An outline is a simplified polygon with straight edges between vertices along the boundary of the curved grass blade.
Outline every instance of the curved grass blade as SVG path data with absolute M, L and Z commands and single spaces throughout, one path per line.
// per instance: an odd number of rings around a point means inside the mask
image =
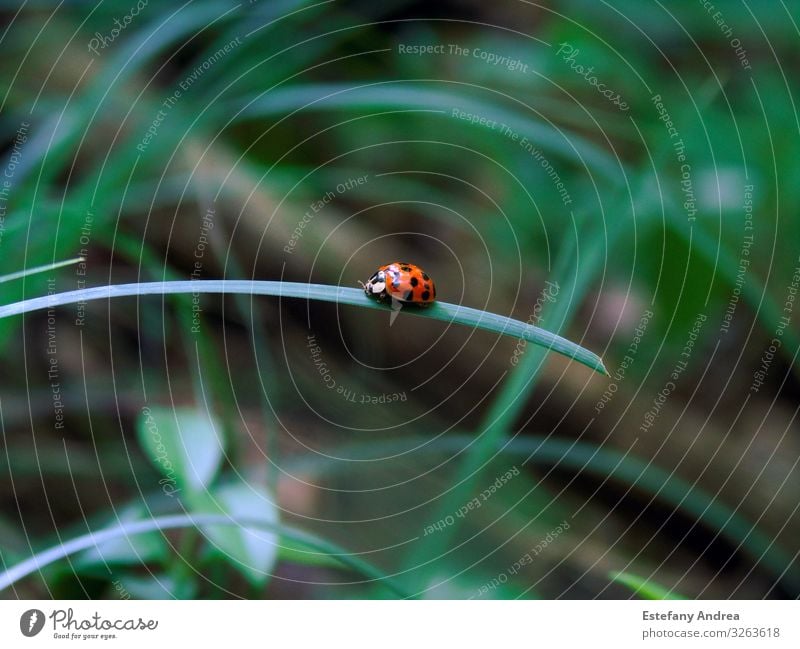
M 219 515 L 165 515 L 164 516 L 115 526 L 82 535 L 38 553 L 12 567 L 0 574 L 0 592 L 18 581 L 65 557 L 88 549 L 92 549 L 103 543 L 116 538 L 156 531 L 214 525 L 237 525 L 261 529 L 272 532 L 321 554 L 333 558 L 362 575 L 367 582 L 380 582 L 399 596 L 406 598 L 410 595 L 396 585 L 394 581 L 373 566 L 336 545 L 305 532 L 280 524 L 267 522 L 262 519 L 246 520 L 234 520 L 227 516 Z
M 116 297 L 189 293 L 252 294 L 326 301 L 387 311 L 391 313 L 391 308 L 368 298 L 362 290 L 329 285 L 273 281 L 225 280 L 188 280 L 181 281 L 137 283 L 103 286 L 59 293 L 26 300 L 0 307 L 0 319 L 33 311 L 62 305 Z M 464 306 L 438 302 L 424 309 L 408 307 L 403 313 L 465 325 L 522 339 L 575 360 L 602 374 L 608 374 L 600 358 L 592 352 L 562 337 L 540 328 L 508 317 Z
M 792 591 L 800 590 L 800 571 L 795 566 L 793 557 L 743 513 L 701 487 L 652 462 L 619 450 L 590 442 L 559 439 L 543 434 L 496 441 L 494 449 L 497 453 L 518 458 L 521 463 L 548 467 L 553 466 L 618 482 L 690 517 L 698 524 L 707 527 L 739 549 Z M 438 453 L 456 455 L 468 450 L 475 442 L 474 434 L 454 434 L 432 440 L 421 438 L 418 445 L 410 438 L 351 443 L 337 449 L 337 454 L 356 459 L 399 454 L 411 447 L 420 446 L 419 453 Z M 328 475 L 333 472 L 346 470 L 350 462 L 333 463 L 305 456 L 293 460 L 288 469 L 292 471 L 310 471 L 317 475 Z
M 468 97 L 461 93 L 435 88 L 441 81 L 431 80 L 430 88 L 420 81 L 414 84 L 396 80 L 370 82 L 357 86 L 333 83 L 307 84 L 263 92 L 248 99 L 238 100 L 225 107 L 230 112 L 242 111 L 236 118 L 258 118 L 294 111 L 357 109 L 366 110 L 403 108 L 429 110 L 440 113 L 450 120 L 453 109 L 457 108 L 504 123 L 515 132 L 524 135 L 544 149 L 580 164 L 590 164 L 614 182 L 619 182 L 620 165 L 613 157 L 588 139 L 577 133 L 564 133 L 546 122 L 526 103 L 497 91 L 491 91 L 497 101 L 505 99 L 517 105 L 518 111 L 502 107 L 496 103 Z M 474 84 L 450 81 L 452 85 L 462 89 L 488 91 Z M 238 106 L 244 101 L 244 108 Z
M 438 520 L 470 499 L 470 494 L 480 479 L 481 473 L 497 452 L 498 445 L 512 433 L 514 424 L 540 378 L 545 359 L 543 348 L 529 349 L 514 369 L 504 380 L 502 387 L 484 415 L 475 442 L 464 454 L 452 479 L 452 487 L 443 494 L 433 520 Z M 560 248 L 551 276 L 557 279 L 564 297 L 541 310 L 549 322 L 562 329 L 566 327 L 577 310 L 603 262 L 604 239 L 598 236 L 590 240 L 589 249 L 579 256 L 577 232 L 586 228 L 586 214 L 581 222 L 573 221 L 577 236 L 569 238 Z M 450 545 L 458 527 L 457 523 L 444 528 L 439 534 L 427 536 L 412 548 L 407 565 L 419 565 L 443 554 Z M 619 233 L 623 219 L 612 226 Z M 571 267 L 577 269 L 570 274 Z

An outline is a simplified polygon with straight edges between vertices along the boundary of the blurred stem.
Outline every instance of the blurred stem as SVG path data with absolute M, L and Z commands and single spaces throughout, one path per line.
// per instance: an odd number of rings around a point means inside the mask
M 192 362 L 196 357 L 199 364 L 203 358 L 209 367 L 209 375 L 213 388 L 209 393 L 216 395 L 220 404 L 219 413 L 223 429 L 223 440 L 224 448 L 231 450 L 231 445 L 235 437 L 234 416 L 230 405 L 232 398 L 228 390 L 228 382 L 224 380 L 222 368 L 216 357 L 216 348 L 210 337 L 201 326 L 194 347 L 187 342 L 191 339 L 181 335 L 188 361 L 190 375 L 197 405 L 207 406 L 209 410 L 213 409 L 213 404 L 207 404 L 206 391 L 203 387 L 202 379 Z M 168 266 L 165 259 L 160 262 L 143 241 L 139 241 L 124 233 L 116 230 L 112 245 L 112 252 L 119 252 L 138 268 L 145 268 L 155 276 L 157 267 L 162 267 L 161 277 L 175 280 L 179 277 L 178 273 Z M 191 315 L 192 299 L 189 294 L 174 294 L 173 300 L 176 306 L 177 317 L 186 331 L 191 331 Z
M 571 470 L 576 476 L 583 474 L 602 480 L 602 485 L 610 481 L 626 486 L 628 492 L 634 490 L 662 508 L 671 508 L 663 523 L 667 523 L 674 514 L 680 513 L 691 518 L 694 526 L 701 525 L 715 532 L 715 537 L 721 537 L 759 564 L 775 579 L 786 584 L 788 591 L 800 591 L 800 569 L 795 568 L 795 559 L 776 542 L 773 534 L 763 531 L 741 512 L 741 503 L 734 508 L 730 507 L 716 494 L 711 494 L 695 482 L 690 483 L 671 470 L 667 471 L 651 460 L 645 460 L 631 453 L 601 446 L 591 442 L 558 439 L 551 436 L 538 434 L 498 441 L 494 451 L 501 455 L 515 458 L 525 464 Z M 336 450 L 348 457 L 363 458 L 401 453 L 416 442 L 412 439 L 352 443 Z M 471 448 L 473 436 L 461 433 L 439 438 L 434 441 L 420 438 L 419 443 L 425 443 L 425 454 L 457 455 Z M 293 472 L 308 472 L 319 478 L 328 477 L 346 469 L 347 464 L 327 462 L 316 457 L 302 457 L 290 462 L 287 468 Z M 632 523 L 637 522 L 643 513 L 639 513 Z
M 435 522 L 457 510 L 469 497 L 480 478 L 480 472 L 503 448 L 502 442 L 508 435 L 538 380 L 545 358 L 542 348 L 527 349 L 520 362 L 507 378 L 497 397 L 492 404 L 481 427 L 482 432 L 475 443 L 465 451 L 466 455 L 454 477 L 455 486 L 443 496 L 442 504 L 432 518 Z M 574 220 L 575 238 L 568 240 L 559 252 L 552 275 L 555 281 L 564 280 L 563 290 L 569 298 L 558 299 L 548 311 L 548 304 L 543 305 L 542 311 L 551 323 L 558 322 L 554 332 L 567 329 L 575 312 L 595 278 L 605 258 L 601 253 L 604 247 L 607 254 L 612 251 L 629 220 L 620 217 L 609 221 L 605 234 L 605 247 L 601 246 L 602 240 L 599 236 L 591 238 L 582 264 L 578 248 L 579 234 L 589 219 L 584 212 L 579 223 Z M 408 565 L 409 569 L 442 556 L 450 545 L 453 536 L 459 527 L 458 523 L 447 527 L 438 534 L 428 536 L 413 546 Z M 647 192 L 648 187 L 644 177 L 638 187 L 638 192 L 630 197 L 632 214 L 635 218 L 637 206 L 645 215 L 654 199 Z M 661 147 L 650 159 L 652 173 L 657 178 L 659 168 L 672 153 L 669 145 Z M 708 105 L 719 89 L 710 84 L 701 95 L 700 106 Z M 629 190 L 627 185 L 619 190 L 611 205 L 623 204 Z M 566 276 L 572 266 L 576 270 L 570 278 Z
M 481 470 L 502 451 L 501 441 L 507 436 L 537 382 L 546 357 L 546 350 L 528 346 L 516 368 L 510 372 L 497 396 L 493 401 L 480 428 L 483 432 L 467 450 L 453 480 L 453 487 L 442 497 L 440 506 L 430 520 L 440 520 L 458 509 L 469 497 L 481 477 Z M 559 297 L 548 311 L 543 304 L 542 316 L 547 316 L 548 321 L 558 323 L 553 330 L 558 331 L 566 328 L 596 276 L 604 257 L 601 253 L 604 247 L 602 237 L 591 238 L 588 253 L 581 259 L 579 254 L 578 239 L 587 217 L 576 223 L 573 216 L 575 235 L 563 244 L 556 259 L 552 276 L 559 284 Z M 454 524 L 417 542 L 412 548 L 407 567 L 412 568 L 422 563 L 439 557 L 446 551 L 458 526 Z M 615 237 L 621 230 L 618 224 L 612 231 Z M 569 275 L 571 267 L 575 271 Z
M 275 415 L 276 405 L 280 403 L 285 390 L 282 382 L 277 379 L 277 368 L 270 349 L 264 342 L 270 339 L 264 325 L 265 318 L 258 302 L 241 294 L 235 294 L 234 301 L 242 315 L 242 321 L 249 330 L 255 356 L 256 376 L 263 395 L 259 401 L 265 432 L 265 445 L 268 461 L 266 468 L 267 486 L 272 493 L 276 495 L 280 472 L 278 468 L 280 461 L 278 457 L 278 422 Z M 221 230 L 225 222 L 219 219 L 209 234 L 212 249 L 219 259 L 224 270 L 223 280 L 229 273 L 235 277 L 246 277 L 244 270 L 235 254 L 231 254 L 232 240 L 236 230 L 229 234 L 227 248 Z M 201 205 L 216 207 L 212 195 L 196 182 L 194 185 Z M 232 386 L 231 365 L 228 361 L 227 366 L 228 378 Z M 238 408 L 235 391 L 232 389 L 232 397 Z M 263 364 L 263 370 L 259 364 L 259 358 Z
M 112 539 L 123 538 L 148 532 L 204 526 L 225 526 L 248 527 L 269 531 L 289 539 L 323 555 L 332 557 L 347 567 L 362 575 L 365 579 L 356 583 L 380 583 L 398 596 L 405 598 L 411 596 L 396 584 L 394 580 L 357 556 L 332 543 L 307 532 L 301 531 L 281 523 L 270 523 L 260 519 L 232 519 L 228 516 L 207 514 L 195 515 L 177 514 L 121 524 L 92 532 L 59 543 L 9 568 L 0 574 L 0 592 L 29 575 L 36 573 L 55 562 L 84 550 L 93 548 Z
M 176 584 L 180 584 L 182 589 L 185 585 L 189 586 L 190 597 L 194 597 L 198 591 L 197 571 L 190 565 L 190 557 L 192 557 L 197 546 L 199 535 L 197 528 L 189 528 L 184 530 L 181 535 L 179 544 L 175 551 L 175 559 L 168 568 L 171 576 L 175 581 Z

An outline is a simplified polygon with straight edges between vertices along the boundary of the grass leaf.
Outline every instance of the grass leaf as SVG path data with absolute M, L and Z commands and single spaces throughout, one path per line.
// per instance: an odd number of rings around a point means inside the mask
M 632 590 L 634 594 L 643 599 L 650 600 L 683 600 L 685 598 L 672 592 L 671 590 L 666 588 L 647 579 L 631 573 L 613 571 L 609 573 L 609 578 L 613 581 L 624 585 Z
M 155 406 L 146 409 L 139 419 L 137 429 L 140 442 L 152 461 L 165 478 L 176 481 L 179 487 L 196 493 L 204 491 L 213 481 L 223 456 L 222 442 L 218 434 L 219 424 L 204 413 L 194 408 L 168 408 Z
M 240 109 L 242 116 L 248 118 L 270 116 L 291 111 L 332 110 L 351 109 L 372 111 L 383 108 L 393 109 L 430 110 L 451 121 L 454 107 L 503 123 L 518 134 L 524 135 L 541 148 L 582 164 L 590 164 L 611 179 L 616 179 L 621 170 L 620 165 L 605 151 L 578 133 L 565 133 L 546 121 L 526 103 L 501 92 L 469 83 L 450 81 L 448 85 L 461 91 L 481 91 L 487 99 L 476 99 L 450 89 L 443 90 L 437 87 L 442 85 L 442 80 L 433 80 L 427 84 L 421 81 L 412 84 L 402 80 L 384 80 L 356 86 L 349 84 L 306 84 L 264 92 L 244 101 L 245 107 Z M 502 100 L 513 104 L 517 110 L 510 110 L 499 105 Z M 232 102 L 228 111 L 234 112 L 240 108 Z
M 228 525 L 252 527 L 280 534 L 281 538 L 288 538 L 322 554 L 333 556 L 349 568 L 362 575 L 363 580 L 350 583 L 364 583 L 379 582 L 401 597 L 411 597 L 408 593 L 397 585 L 395 581 L 365 561 L 334 544 L 313 535 L 279 523 L 270 523 L 252 518 L 235 520 L 227 516 L 211 515 L 192 515 L 181 514 L 163 516 L 119 525 L 88 533 L 60 543 L 40 552 L 0 573 L 0 592 L 27 576 L 40 571 L 47 566 L 76 553 L 120 537 L 129 537 L 143 533 L 212 525 Z
M 233 527 L 229 526 L 203 526 L 203 531 L 206 535 L 209 548 L 213 553 L 221 555 L 224 560 L 240 572 L 254 585 L 263 585 L 270 575 L 270 571 L 276 560 L 280 544 L 278 535 L 252 526 Z M 219 486 L 207 492 L 191 496 L 190 500 L 193 511 L 197 513 L 210 513 L 226 515 L 234 519 L 238 517 L 250 517 L 267 524 L 274 525 L 278 523 L 278 512 L 274 502 L 274 497 L 258 486 L 239 482 Z
M 116 297 L 189 293 L 243 293 L 326 301 L 387 311 L 391 314 L 391 308 L 368 298 L 362 290 L 329 285 L 271 281 L 227 280 L 181 281 L 138 283 L 103 286 L 64 292 L 14 303 L 0 307 L 0 319 L 33 311 L 62 305 Z M 508 317 L 464 306 L 442 302 L 438 302 L 427 308 L 406 307 L 402 313 L 465 325 L 525 340 L 573 359 L 602 374 L 608 375 L 601 359 L 594 353 L 562 337 L 545 330 Z
M 163 536 L 154 531 L 146 534 L 139 534 L 131 537 L 121 536 L 102 542 L 80 554 L 72 564 L 78 568 L 90 567 L 100 565 L 112 564 L 141 565 L 145 563 L 165 560 L 168 555 L 168 546 Z M 135 503 L 116 512 L 116 520 L 122 524 L 128 523 L 143 519 L 146 515 L 146 507 L 140 503 Z

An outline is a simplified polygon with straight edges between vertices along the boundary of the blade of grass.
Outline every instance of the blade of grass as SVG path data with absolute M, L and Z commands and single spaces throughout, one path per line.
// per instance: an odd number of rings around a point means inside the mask
M 128 296 L 159 295 L 185 293 L 256 294 L 326 301 L 392 312 L 391 308 L 368 298 L 362 290 L 329 285 L 273 281 L 223 280 L 188 280 L 183 281 L 138 283 L 103 286 L 64 292 L 26 300 L 0 307 L 0 319 L 33 311 L 79 302 Z M 608 374 L 600 358 L 592 352 L 562 337 L 548 331 L 514 319 L 473 308 L 442 302 L 438 302 L 424 309 L 407 307 L 403 313 L 465 325 L 525 340 L 570 358 L 602 374 Z
M 559 439 L 543 435 L 532 435 L 508 440 L 498 440 L 494 449 L 497 453 L 521 458 L 520 465 L 555 466 L 617 482 L 631 487 L 662 505 L 674 508 L 711 530 L 763 565 L 766 571 L 795 591 L 800 589 L 800 574 L 791 555 L 775 544 L 774 539 L 760 530 L 746 516 L 695 484 L 690 483 L 674 473 L 633 455 L 589 442 Z M 354 458 L 396 455 L 410 448 L 419 448 L 414 452 L 450 455 L 468 451 L 474 441 L 473 434 L 455 434 L 433 440 L 421 439 L 417 445 L 408 439 L 363 442 L 348 444 L 337 449 L 337 455 Z M 304 456 L 289 462 L 288 469 L 293 472 L 311 472 L 315 475 L 326 475 L 337 470 L 347 470 L 349 463 L 327 461 L 318 457 Z
M 469 501 L 471 494 L 480 478 L 481 470 L 498 452 L 498 447 L 503 438 L 507 436 L 537 382 L 545 358 L 540 349 L 529 349 L 521 359 L 515 370 L 509 373 L 499 393 L 490 406 L 479 429 L 479 434 L 472 445 L 467 449 L 452 481 L 453 486 L 443 494 L 436 514 L 432 516 L 432 521 L 459 509 L 461 503 Z M 591 237 L 590 248 L 579 264 L 577 239 L 580 228 L 577 222 L 575 237 L 562 244 L 552 275 L 563 288 L 555 304 L 542 310 L 542 315 L 562 329 L 568 326 L 572 316 L 595 278 L 604 258 L 601 252 L 604 246 L 603 237 Z M 445 553 L 458 527 L 452 524 L 438 534 L 425 537 L 413 546 L 409 555 L 407 567 L 422 565 Z M 621 227 L 617 224 L 614 231 L 619 232 Z M 571 268 L 575 269 L 570 277 L 569 273 Z
M 449 81 L 455 87 L 491 92 L 495 101 L 504 99 L 517 104 L 526 114 L 500 107 L 495 103 L 477 100 L 456 92 L 426 87 L 418 80 L 414 85 L 406 81 L 388 80 L 355 86 L 342 84 L 307 84 L 261 93 L 249 99 L 237 100 L 224 108 L 228 114 L 235 113 L 243 101 L 245 107 L 241 109 L 241 117 L 253 118 L 298 111 L 355 109 L 360 110 L 373 110 L 377 108 L 419 108 L 439 110 L 447 120 L 453 120 L 450 114 L 455 107 L 503 123 L 520 135 L 524 135 L 543 149 L 573 160 L 578 164 L 590 164 L 616 183 L 622 170 L 619 163 L 608 153 L 577 133 L 564 133 L 541 117 L 531 106 L 509 95 L 470 83 Z M 442 84 L 442 80 L 431 80 L 432 84 Z
M 613 571 L 609 573 L 609 578 L 613 581 L 621 584 L 632 590 L 634 594 L 645 600 L 682 600 L 687 598 L 680 595 L 674 594 L 671 590 L 649 580 L 632 573 Z
M 740 258 L 737 253 L 732 252 L 718 240 L 707 233 L 701 219 L 688 237 L 690 231 L 684 227 L 680 218 L 673 211 L 668 211 L 669 217 L 666 221 L 666 226 L 683 239 L 687 244 L 693 243 L 693 250 L 710 265 L 731 290 L 736 289 L 739 279 Z M 745 281 L 738 285 L 745 302 L 749 304 L 763 328 L 763 332 L 772 333 L 783 314 L 783 309 L 770 293 L 755 268 L 750 267 Z M 785 342 L 779 347 L 779 351 L 787 361 L 791 361 L 793 352 L 800 346 L 800 337 L 792 327 L 785 327 L 781 333 Z M 796 376 L 800 376 L 800 365 L 789 363 Z
M 309 533 L 278 523 L 269 523 L 262 519 L 244 520 L 234 520 L 227 516 L 217 515 L 182 515 L 165 516 L 114 526 L 82 535 L 37 553 L 0 574 L 0 592 L 24 578 L 59 560 L 84 550 L 91 549 L 110 540 L 148 532 L 216 525 L 249 527 L 272 532 L 326 556 L 331 557 L 360 574 L 367 579 L 355 583 L 379 582 L 398 595 L 404 598 L 410 596 L 389 577 L 367 562 L 332 543 Z
M 496 452 L 494 447 L 513 430 L 513 424 L 538 380 L 544 357 L 539 348 L 527 351 L 515 369 L 506 380 L 485 418 L 481 435 L 468 451 L 454 479 L 455 485 L 443 499 L 439 514 L 447 514 L 456 502 L 456 507 L 466 500 L 479 478 L 480 468 L 486 465 Z M 584 252 L 584 261 L 580 269 L 577 246 L 577 237 L 587 216 L 583 214 L 581 226 L 573 219 L 576 231 L 574 239 L 568 239 L 568 245 L 562 246 L 552 276 L 557 279 L 564 277 L 570 268 L 575 267 L 574 275 L 566 278 L 568 299 L 558 299 L 553 307 L 545 304 L 542 315 L 547 317 L 550 322 L 559 321 L 559 331 L 568 327 L 571 319 L 605 260 L 600 253 L 604 242 L 607 255 L 611 253 L 629 221 L 621 216 L 608 222 L 603 233 L 605 237 L 595 236 L 590 239 L 588 254 Z M 411 566 L 429 561 L 443 552 L 458 527 L 458 523 L 414 546 L 409 558 Z M 617 198 L 610 204 L 622 204 L 629 198 L 633 217 L 638 206 L 639 211 L 647 213 L 650 207 L 659 203 L 663 213 L 664 207 L 661 197 L 653 197 L 646 182 L 640 182 L 636 196 L 629 195 L 630 186 L 619 187 Z M 659 165 L 669 154 L 669 148 L 662 147 L 655 157 L 650 156 L 651 168 L 657 179 Z
M 131 31 L 129 36 L 98 70 L 97 74 L 90 76 L 73 104 L 63 106 L 59 115 L 46 114 L 46 121 L 35 133 L 44 132 L 37 140 L 37 149 L 27 149 L 22 164 L 16 171 L 18 183 L 39 166 L 40 172 L 37 181 L 23 184 L 33 205 L 37 187 L 48 184 L 69 162 L 70 154 L 82 141 L 104 111 L 117 99 L 121 87 L 140 72 L 147 78 L 151 76 L 141 71 L 156 57 L 171 46 L 181 43 L 183 47 L 200 31 L 229 9 L 223 1 L 202 3 L 188 3 L 165 15 L 159 15 L 139 29 Z
M 72 259 L 46 264 L 0 276 L 0 283 L 11 281 L 32 275 L 57 269 L 67 266 L 83 262 L 85 258 L 81 257 L 77 257 Z

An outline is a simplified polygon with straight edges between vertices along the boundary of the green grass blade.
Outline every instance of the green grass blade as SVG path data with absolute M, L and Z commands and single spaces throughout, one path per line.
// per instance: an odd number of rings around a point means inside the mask
M 750 557 L 774 577 L 786 583 L 790 589 L 800 589 L 800 570 L 795 568 L 792 556 L 737 508 L 732 508 L 715 495 L 648 460 L 607 446 L 583 441 L 566 440 L 543 435 L 532 435 L 498 440 L 492 451 L 514 458 L 519 464 L 558 468 L 623 484 L 656 502 L 681 512 L 711 530 Z M 408 438 L 352 443 L 337 447 L 336 454 L 357 459 L 399 454 L 411 447 L 420 446 L 420 454 L 439 453 L 448 457 L 469 451 L 474 442 L 473 434 L 455 434 L 433 440 Z M 310 472 L 316 476 L 329 476 L 335 472 L 347 470 L 349 463 L 333 463 L 320 458 L 304 456 L 291 460 L 288 469 L 294 472 Z
M 157 295 L 187 293 L 255 294 L 325 301 L 387 311 L 391 313 L 391 308 L 367 297 L 363 290 L 329 285 L 273 281 L 223 280 L 189 280 L 183 281 L 138 283 L 103 286 L 64 292 L 26 300 L 0 307 L 0 319 L 42 309 L 81 302 L 127 296 Z M 465 325 L 522 339 L 575 360 L 600 373 L 608 374 L 601 359 L 594 353 L 562 337 L 545 330 L 511 318 L 468 307 L 440 302 L 426 308 L 406 307 L 403 313 Z
M 440 113 L 447 119 L 453 121 L 452 112 L 455 107 L 504 124 L 518 134 L 523 135 L 543 149 L 572 160 L 579 164 L 589 164 L 617 183 L 622 169 L 614 158 L 587 138 L 573 132 L 559 132 L 558 128 L 550 124 L 526 103 L 503 93 L 470 83 L 449 81 L 452 86 L 464 91 L 479 90 L 490 94 L 493 101 L 479 100 L 451 90 L 442 90 L 434 86 L 443 84 L 441 80 L 431 80 L 427 87 L 421 80 L 411 84 L 405 81 L 390 80 L 374 82 L 357 86 L 342 84 L 307 84 L 275 90 L 231 103 L 225 110 L 234 114 L 244 100 L 241 118 L 254 118 L 299 111 L 356 109 L 368 111 L 385 108 L 400 108 L 430 110 Z M 503 100 L 515 104 L 519 111 L 502 108 L 497 103 Z
M 681 600 L 685 599 L 684 597 L 673 593 L 671 590 L 651 581 L 637 575 L 630 573 L 613 571 L 609 573 L 609 578 L 613 581 L 621 584 L 633 591 L 634 595 L 646 600 Z
M 81 257 L 77 257 L 75 258 L 43 265 L 23 270 L 0 276 L 0 283 L 11 281 L 32 275 L 57 269 L 67 266 L 83 262 L 85 258 Z
M 674 233 L 682 238 L 687 244 L 693 243 L 692 249 L 708 263 L 732 291 L 737 285 L 741 254 L 732 252 L 706 231 L 701 222 L 691 230 L 687 229 L 677 209 L 666 212 L 671 217 L 666 220 L 666 224 Z M 746 278 L 739 287 L 744 302 L 748 303 L 760 322 L 764 332 L 774 331 L 775 323 L 779 322 L 783 312 L 782 306 L 776 301 L 755 268 L 749 266 Z M 786 327 L 782 334 L 785 343 L 779 347 L 779 351 L 789 363 L 796 376 L 800 376 L 800 367 L 792 362 L 792 354 L 800 345 L 800 335 L 791 327 Z
M 514 370 L 510 372 L 485 415 L 474 443 L 465 451 L 452 480 L 452 487 L 441 496 L 440 505 L 432 519 L 437 520 L 470 499 L 483 469 L 497 453 L 500 441 L 507 438 L 514 424 L 538 381 L 544 362 L 544 355 L 541 349 L 528 349 Z M 554 305 L 545 305 L 542 311 L 543 316 L 560 328 L 566 328 L 603 262 L 603 238 L 597 237 L 590 241 L 590 249 L 578 263 L 577 238 L 570 238 L 562 245 L 552 275 L 562 288 Z M 413 547 L 408 559 L 408 567 L 420 565 L 445 553 L 459 527 L 455 523 L 436 534 L 422 539 Z
M 320 553 L 332 557 L 362 575 L 369 582 L 376 581 L 381 583 L 401 597 L 408 597 L 409 595 L 375 567 L 334 544 L 313 535 L 279 523 L 268 523 L 262 519 L 246 520 L 234 520 L 227 516 L 217 515 L 180 515 L 163 516 L 141 521 L 127 523 L 88 533 L 72 539 L 37 553 L 0 574 L 0 592 L 26 576 L 30 575 L 57 561 L 81 551 L 95 548 L 99 545 L 113 539 L 160 530 L 191 528 L 212 525 L 232 525 L 262 529 L 273 532 Z

